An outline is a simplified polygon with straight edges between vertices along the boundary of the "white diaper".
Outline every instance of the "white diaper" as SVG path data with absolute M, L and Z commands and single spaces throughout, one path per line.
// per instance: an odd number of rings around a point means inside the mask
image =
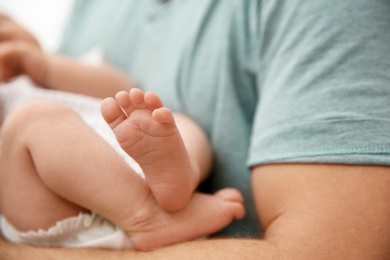
M 78 216 L 72 217 L 59 221 L 52 227 L 47 230 L 43 230 L 22 232 L 19 231 L 9 223 L 5 217 L 1 217 L 1 230 L 5 238 L 11 242 L 21 244 L 26 244 L 40 246 L 73 247 L 86 247 L 95 248 L 118 249 L 133 249 L 133 245 L 128 237 L 121 229 L 102 217 L 96 214 L 88 214 L 80 213 Z

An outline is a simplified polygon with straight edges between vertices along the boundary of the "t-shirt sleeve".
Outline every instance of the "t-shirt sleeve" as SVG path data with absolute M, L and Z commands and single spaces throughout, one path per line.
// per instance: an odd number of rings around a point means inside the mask
M 252 166 L 258 164 L 285 162 L 309 162 L 359 164 L 390 164 L 390 6 L 387 1 L 348 0 L 338 1 L 334 0 L 298 1 L 271 0 L 264 1 L 258 23 L 259 57 L 258 83 L 259 98 L 253 125 L 248 165 Z

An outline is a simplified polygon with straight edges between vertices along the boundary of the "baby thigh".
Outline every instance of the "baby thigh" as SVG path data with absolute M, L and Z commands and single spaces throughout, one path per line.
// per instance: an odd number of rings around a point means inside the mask
M 2 209 L 3 213 L 12 224 L 21 231 L 32 229 L 51 227 L 58 220 L 77 215 L 80 212 L 89 210 L 95 212 L 117 224 L 122 222 L 143 206 L 143 202 L 150 197 L 150 191 L 142 178 L 124 161 L 122 157 L 70 108 L 56 102 L 40 100 L 31 102 L 17 110 L 7 118 L 3 126 L 2 139 L 4 152 L 1 158 L 1 171 L 0 188 Z
M 41 170 L 46 168 L 54 173 L 60 168 L 66 168 L 54 158 L 59 156 L 53 146 L 64 145 L 58 150 L 67 150 L 73 145 L 62 139 L 67 128 L 60 128 L 64 124 L 71 124 L 75 126 L 83 122 L 78 120 L 73 120 L 65 114 L 71 115 L 73 111 L 59 104 L 48 101 L 34 101 L 17 109 L 7 117 L 2 127 L 1 139 L 2 145 L 2 151 L 0 159 L 0 202 L 2 214 L 17 228 L 22 231 L 33 230 L 41 228 L 48 228 L 59 220 L 87 211 L 82 207 L 65 199 L 45 183 L 45 172 Z M 56 122 L 53 118 L 61 119 L 61 123 Z M 51 142 L 50 146 L 46 145 Z

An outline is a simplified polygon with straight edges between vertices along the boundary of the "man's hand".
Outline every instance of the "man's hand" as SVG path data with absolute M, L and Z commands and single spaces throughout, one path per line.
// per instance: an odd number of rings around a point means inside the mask
M 48 63 L 45 55 L 38 46 L 29 42 L 17 41 L 6 42 L 0 43 L 0 82 L 4 82 L 8 81 L 17 76 L 22 75 L 26 75 L 30 77 L 36 84 L 41 85 L 45 85 L 45 81 L 47 73 Z
M 44 85 L 47 68 L 47 62 L 45 56 L 42 51 L 39 43 L 35 37 L 26 29 L 11 18 L 3 14 L 0 14 L 0 83 L 5 82 L 19 75 L 27 75 L 36 83 L 40 85 Z

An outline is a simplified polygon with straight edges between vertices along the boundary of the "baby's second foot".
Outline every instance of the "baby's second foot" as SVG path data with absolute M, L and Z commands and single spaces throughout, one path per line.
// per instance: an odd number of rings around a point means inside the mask
M 163 210 L 156 204 L 146 204 L 144 208 L 136 214 L 130 218 L 128 222 L 120 225 L 129 235 L 134 245 L 137 250 L 150 250 L 165 246 L 196 239 L 209 235 L 219 230 L 227 225 L 234 219 L 241 219 L 245 213 L 242 196 L 236 189 L 226 188 L 213 195 L 198 193 L 194 193 L 193 197 L 185 208 L 180 211 L 174 212 L 167 212 Z
M 139 163 L 144 172 L 146 180 L 152 191 L 157 201 L 163 209 L 170 211 L 175 211 L 183 208 L 190 198 L 194 188 L 194 171 L 191 167 L 187 152 L 171 111 L 163 106 L 162 102 L 158 96 L 151 92 L 144 93 L 138 89 L 133 89 L 128 93 L 124 91 L 117 94 L 115 100 L 111 98 L 106 99 L 102 102 L 101 109 L 102 115 L 113 131 L 122 149 Z

